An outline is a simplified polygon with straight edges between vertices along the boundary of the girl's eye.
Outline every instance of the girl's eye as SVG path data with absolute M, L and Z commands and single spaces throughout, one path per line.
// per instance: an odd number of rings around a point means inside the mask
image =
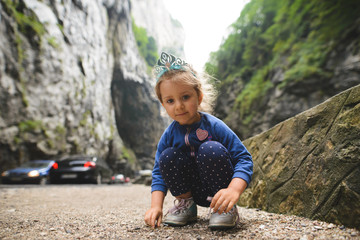
M 169 104 L 173 103 L 175 101 L 172 99 L 168 99 L 166 102 Z
M 188 95 L 184 95 L 183 98 L 185 100 L 187 100 L 191 97 Z

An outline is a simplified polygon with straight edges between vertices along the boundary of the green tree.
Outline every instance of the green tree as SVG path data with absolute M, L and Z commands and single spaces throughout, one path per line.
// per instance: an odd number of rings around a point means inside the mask
M 153 37 L 149 37 L 145 28 L 141 27 L 138 27 L 135 23 L 134 18 L 132 21 L 132 25 L 134 34 L 139 51 L 141 55 L 145 60 L 147 64 L 147 65 L 151 67 L 155 65 L 158 58 L 157 47 L 155 39 Z
M 148 39 L 147 48 L 146 61 L 150 66 L 154 66 L 155 65 L 158 58 L 157 50 L 157 46 L 154 38 L 153 37 L 149 37 Z

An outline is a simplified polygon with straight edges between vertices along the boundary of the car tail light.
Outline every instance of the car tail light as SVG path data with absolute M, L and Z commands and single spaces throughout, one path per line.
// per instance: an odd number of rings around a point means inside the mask
M 52 166 L 53 169 L 58 169 L 58 163 L 55 162 Z
M 115 180 L 115 176 L 111 176 L 113 177 L 110 179 Z
M 85 163 L 84 166 L 85 167 L 94 167 L 97 165 L 93 162 L 89 161 Z

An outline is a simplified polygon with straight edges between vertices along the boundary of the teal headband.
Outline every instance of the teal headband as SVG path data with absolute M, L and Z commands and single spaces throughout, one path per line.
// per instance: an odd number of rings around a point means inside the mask
M 159 59 L 158 59 L 157 63 L 154 67 L 154 72 L 156 75 L 156 80 L 158 81 L 161 76 L 168 71 L 173 70 L 185 70 L 183 67 L 188 65 L 185 61 L 180 58 L 174 56 L 174 55 L 166 53 L 167 52 L 162 52 Z

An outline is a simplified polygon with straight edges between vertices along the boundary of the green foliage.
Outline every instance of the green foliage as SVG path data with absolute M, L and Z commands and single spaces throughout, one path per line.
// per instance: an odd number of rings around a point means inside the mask
M 356 22 L 359 18 L 360 2 L 355 0 L 329 0 L 325 1 L 317 0 L 312 1 L 302 0 L 281 1 L 275 0 L 253 0 L 246 5 L 237 21 L 233 23 L 231 32 L 218 51 L 211 53 L 210 60 L 206 65 L 206 71 L 220 80 L 220 87 L 228 84 L 232 81 L 242 81 L 243 89 L 236 101 L 236 107 L 244 118 L 251 116 L 251 109 L 254 104 L 260 101 L 269 89 L 274 87 L 283 87 L 292 82 L 298 82 L 311 77 L 330 78 L 332 73 L 327 70 L 324 65 L 330 53 L 344 38 L 349 31 L 357 27 Z M 284 73 L 284 81 L 277 86 L 273 86 L 270 81 L 276 69 L 282 69 Z
M 43 124 L 40 120 L 25 120 L 27 121 L 20 122 L 18 125 L 19 131 L 18 135 L 14 137 L 14 141 L 16 144 L 20 144 L 25 140 L 29 139 L 29 133 L 42 132 L 46 131 L 45 130 L 45 128 Z
M 22 45 L 23 45 L 22 40 L 21 33 L 31 40 L 40 45 L 42 37 L 45 33 L 45 29 L 43 25 L 38 21 L 35 14 L 30 11 L 28 11 L 25 15 L 24 11 L 25 7 L 23 1 L 17 0 L 1 0 L 1 5 L 4 6 L 4 11 L 15 20 L 15 24 L 10 25 L 13 29 L 14 32 L 18 58 L 19 75 L 20 85 L 19 90 L 21 94 L 23 103 L 25 107 L 29 107 L 29 103 L 27 97 L 25 80 L 23 76 L 24 68 L 22 67 L 25 57 L 24 51 Z
M 253 104 L 254 104 L 258 101 L 255 100 L 258 100 L 262 98 L 273 85 L 270 80 L 265 80 L 267 79 L 268 69 L 262 69 L 261 71 L 257 71 L 256 75 L 252 77 L 251 81 L 246 86 L 244 90 L 238 96 L 236 100 L 236 105 L 234 106 L 238 106 L 241 105 L 240 112 L 240 116 L 243 117 L 251 115 L 250 111 Z M 248 121 L 250 121 L 249 119 L 248 117 Z
M 157 46 L 154 38 L 150 36 L 150 38 L 147 34 L 147 32 L 145 28 L 139 27 L 136 25 L 134 19 L 132 19 L 132 27 L 139 51 L 142 56 L 145 60 L 148 66 L 153 67 L 156 63 L 157 58 L 158 60 Z
M 63 137 L 64 139 L 67 131 L 65 127 L 61 125 L 57 125 L 55 129 L 56 137 L 57 140 L 59 141 L 63 139 Z
M 122 150 L 122 154 L 121 159 L 127 159 L 130 164 L 131 164 L 135 163 L 136 159 L 136 157 L 134 153 L 131 149 L 129 149 L 124 146 L 123 146 Z
M 41 121 L 37 120 L 27 120 L 23 122 L 20 122 L 19 125 L 19 129 L 21 133 L 28 132 L 39 131 L 43 129 L 43 125 Z
M 81 127 L 88 127 L 89 123 L 88 125 L 88 120 L 90 116 L 91 118 L 91 112 L 90 110 L 86 110 L 82 115 L 82 118 L 80 122 L 79 123 Z
M 147 51 L 145 57 L 145 59 L 149 66 L 153 66 L 155 65 L 158 58 L 157 50 L 157 46 L 154 38 L 149 36 L 147 45 Z
M 50 37 L 48 38 L 47 39 L 47 40 L 50 46 L 51 45 L 53 48 L 58 49 L 59 48 L 59 44 L 56 39 L 55 37 Z
M 126 159 L 129 159 L 130 157 L 130 155 L 126 147 L 123 147 L 122 150 L 122 157 Z
M 35 15 L 31 13 L 29 15 L 25 15 L 22 11 L 24 8 L 23 2 L 19 0 L 1 0 L 2 4 L 4 5 L 5 9 L 9 15 L 11 15 L 15 20 L 20 31 L 26 35 L 30 32 L 28 31 L 34 31 L 38 36 L 42 36 L 45 32 L 45 29 L 43 25 L 37 20 Z
M 29 106 L 29 102 L 27 96 L 26 86 L 24 78 L 21 75 L 20 77 L 20 86 L 19 90 L 21 94 L 22 98 L 22 101 L 25 107 L 28 107 Z
M 57 24 L 57 25 L 64 36 L 65 36 L 64 31 L 64 26 L 60 24 Z
M 91 110 L 86 110 L 82 115 L 82 119 L 80 120 L 79 125 L 80 126 L 86 129 L 90 136 L 94 137 L 96 140 L 100 140 L 100 137 L 97 132 L 96 129 L 98 125 L 98 121 L 94 121 Z

